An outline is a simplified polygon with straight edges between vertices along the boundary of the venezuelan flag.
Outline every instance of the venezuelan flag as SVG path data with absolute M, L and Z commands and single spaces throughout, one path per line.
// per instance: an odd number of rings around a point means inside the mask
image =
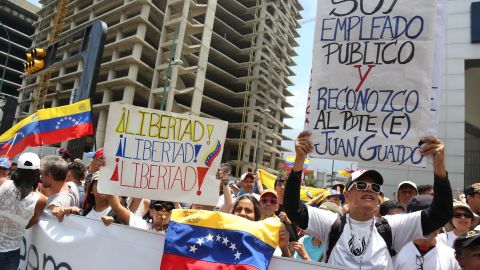
M 285 169 L 291 169 L 293 167 L 295 160 L 295 156 L 287 156 L 285 159 L 285 161 L 283 167 Z M 305 172 L 307 171 L 310 161 L 309 159 L 305 159 L 303 166 L 303 167 L 302 171 Z
M 35 113 L 25 118 L 0 136 L 0 156 L 4 155 L 12 157 L 22 152 L 28 146 L 38 146 L 48 144 L 52 144 L 93 134 L 93 128 L 90 99 L 87 99 L 76 103 L 64 106 L 39 110 Z
M 205 269 L 226 270 L 266 270 L 276 247 L 278 242 L 278 232 L 281 224 L 279 220 L 271 218 L 262 221 L 254 222 L 241 217 L 223 213 L 200 210 L 177 209 L 172 211 L 170 222 L 168 227 L 160 270 L 175 270 L 179 269 L 186 270 L 194 269 L 199 270 Z

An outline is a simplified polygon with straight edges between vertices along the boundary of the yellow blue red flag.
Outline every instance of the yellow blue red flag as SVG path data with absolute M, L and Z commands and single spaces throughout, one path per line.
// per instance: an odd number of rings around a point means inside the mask
M 292 169 L 295 160 L 295 156 L 287 156 L 285 159 L 285 161 L 283 167 L 284 169 L 288 169 L 288 170 Z M 309 159 L 305 159 L 303 166 L 303 167 L 302 171 L 305 172 L 307 171 L 310 161 Z
M 33 114 L 28 116 L 8 130 L 0 136 L 0 156 L 5 156 L 12 157 L 22 152 L 28 146 L 38 146 L 48 144 L 52 144 L 93 134 L 93 128 L 90 99 L 88 99 L 73 104 L 52 108 L 44 109 L 40 110 Z
M 271 218 L 256 222 L 248 220 L 242 217 L 218 212 L 199 210 L 178 209 L 172 211 L 171 217 L 167 232 L 160 270 L 174 270 L 178 269 L 187 270 L 193 269 L 200 270 L 206 269 L 229 270 L 237 269 L 246 270 L 266 270 L 276 247 L 278 243 L 278 234 L 281 224 L 279 220 Z

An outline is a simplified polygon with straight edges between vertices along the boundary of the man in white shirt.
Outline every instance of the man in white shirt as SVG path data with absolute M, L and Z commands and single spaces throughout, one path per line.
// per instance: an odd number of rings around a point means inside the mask
M 41 159 L 40 171 L 40 175 L 43 186 L 41 192 L 48 197 L 47 205 L 46 207 L 52 211 L 52 214 L 56 216 L 61 221 L 64 215 L 64 207 L 71 207 L 79 205 L 79 192 L 74 182 L 66 182 L 66 179 L 68 171 L 68 163 L 59 156 L 47 156 Z
M 415 240 L 408 243 L 403 247 L 395 258 L 394 266 L 396 270 L 424 269 L 449 270 L 459 270 L 461 269 L 456 259 L 454 250 L 450 247 L 436 240 L 436 237 L 441 229 L 437 229 L 428 236 L 430 237 Z M 410 213 L 426 209 L 430 206 L 433 199 L 432 195 L 419 195 L 412 198 L 407 206 L 407 211 Z
M 424 145 L 420 151 L 422 155 L 433 155 L 435 195 L 431 207 L 422 211 L 402 215 L 386 216 L 382 220 L 374 218 L 374 212 L 378 204 L 378 198 L 384 178 L 377 171 L 371 170 L 365 170 L 354 172 L 346 185 L 345 198 L 350 210 L 343 221 L 344 227 L 337 239 L 336 245 L 326 251 L 326 262 L 356 269 L 393 269 L 393 262 L 391 257 L 408 242 L 428 235 L 445 224 L 452 216 L 452 192 L 445 166 L 444 153 L 444 144 L 436 138 L 426 137 L 421 139 Z M 331 247 L 329 242 L 332 226 L 337 223 L 338 215 L 324 210 L 307 206 L 300 201 L 300 179 L 304 161 L 308 153 L 313 150 L 313 146 L 309 139 L 311 132 L 305 131 L 300 134 L 295 143 L 296 159 L 288 180 L 285 191 L 284 206 L 289 219 L 309 234 L 324 241 L 326 246 Z M 390 245 L 387 246 L 387 234 L 380 234 L 377 227 L 386 229 L 388 226 Z

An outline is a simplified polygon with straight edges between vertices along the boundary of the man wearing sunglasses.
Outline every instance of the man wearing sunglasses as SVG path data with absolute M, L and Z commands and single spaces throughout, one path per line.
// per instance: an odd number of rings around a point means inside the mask
M 434 198 L 430 207 L 422 211 L 401 215 L 386 216 L 381 220 L 373 217 L 378 204 L 378 198 L 383 180 L 381 174 L 374 170 L 364 170 L 353 173 L 346 185 L 345 198 L 350 210 L 345 216 L 343 229 L 339 233 L 336 243 L 332 248 L 326 251 L 326 262 L 355 269 L 393 269 L 392 256 L 410 241 L 426 237 L 451 219 L 453 213 L 452 204 L 452 192 L 445 166 L 444 153 L 444 143 L 433 137 L 422 137 L 423 144 L 420 151 L 423 156 L 432 155 L 434 162 Z M 303 131 L 298 137 L 295 143 L 296 159 L 286 185 L 284 201 L 284 206 L 289 219 L 295 223 L 307 233 L 324 241 L 325 246 L 329 247 L 330 233 L 334 224 L 338 219 L 338 215 L 324 210 L 307 206 L 300 201 L 300 179 L 304 161 L 308 153 L 313 150 L 313 146 L 309 139 L 311 132 Z M 388 239 L 384 231 L 377 231 L 377 225 L 381 221 L 381 227 L 388 230 L 390 238 Z

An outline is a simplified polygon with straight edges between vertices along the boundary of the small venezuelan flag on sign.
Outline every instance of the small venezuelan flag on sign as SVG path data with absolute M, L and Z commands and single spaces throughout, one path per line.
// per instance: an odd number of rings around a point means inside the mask
M 172 210 L 170 222 L 168 227 L 160 270 L 175 270 L 179 269 L 186 270 L 194 269 L 199 270 L 205 269 L 228 270 L 266 270 L 276 247 L 278 242 L 278 232 L 281 224 L 279 220 L 271 218 L 262 221 L 254 222 L 238 216 L 217 212 L 198 210 L 179 210 Z
M 11 158 L 20 153 L 28 146 L 38 146 L 48 144 L 52 144 L 93 134 L 93 128 L 90 99 L 87 99 L 76 103 L 64 106 L 39 110 L 35 113 L 28 116 L 5 132 L 0 137 L 0 156 L 6 155 Z

